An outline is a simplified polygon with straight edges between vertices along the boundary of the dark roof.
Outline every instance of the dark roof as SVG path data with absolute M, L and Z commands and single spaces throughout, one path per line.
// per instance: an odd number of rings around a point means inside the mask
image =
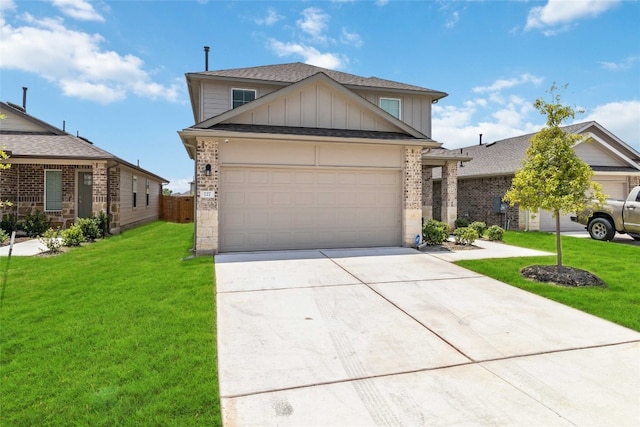
M 297 62 L 291 63 L 222 70 L 206 71 L 192 74 L 215 77 L 232 78 L 291 84 L 299 81 L 321 72 L 342 85 L 356 87 L 407 91 L 427 93 L 435 95 L 437 99 L 445 97 L 447 93 L 418 86 L 383 79 L 376 77 L 364 77 Z
M 97 159 L 107 159 L 116 158 L 112 154 L 99 148 L 83 139 L 68 134 L 56 135 L 38 133 L 12 132 L 2 132 L 0 135 L 0 145 L 6 150 L 11 152 L 12 157 L 27 157 L 68 158 Z
M 463 155 L 474 158 L 470 161 L 465 163 L 463 167 L 458 167 L 458 177 L 462 178 L 476 176 L 491 176 L 512 175 L 522 166 L 522 162 L 526 156 L 526 151 L 529 146 L 530 140 L 536 133 L 531 133 L 497 141 L 487 144 L 471 146 L 457 149 L 449 150 L 452 153 L 460 153 L 461 151 Z M 593 125 L 599 125 L 594 121 L 589 121 L 570 125 L 562 127 L 565 132 L 571 134 L 587 129 Z M 434 178 L 441 178 L 440 169 L 434 170 Z M 638 171 L 631 168 L 622 168 L 621 171 Z
M 385 132 L 361 130 L 336 129 L 324 128 L 316 128 L 277 126 L 241 124 L 217 124 L 207 128 L 213 130 L 221 130 L 233 132 L 256 133 L 268 133 L 307 136 L 334 137 L 347 138 L 363 138 L 393 140 L 416 140 L 416 138 L 408 134 L 397 132 Z

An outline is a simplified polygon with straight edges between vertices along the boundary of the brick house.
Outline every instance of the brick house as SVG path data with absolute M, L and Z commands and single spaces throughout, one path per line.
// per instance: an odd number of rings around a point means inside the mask
M 500 201 L 511 185 L 512 179 L 525 158 L 530 139 L 535 134 L 527 134 L 486 144 L 480 144 L 454 150 L 443 151 L 473 158 L 468 162 L 458 164 L 458 217 L 466 217 L 471 220 L 485 221 L 489 226 L 495 224 L 512 229 L 523 229 L 547 231 L 555 231 L 555 223 L 549 211 L 531 212 L 521 210 L 518 206 L 506 207 L 505 212 L 500 212 Z M 594 181 L 602 185 L 604 193 L 613 198 L 625 198 L 632 187 L 640 184 L 640 153 L 632 148 L 595 121 L 591 121 L 562 127 L 567 133 L 587 135 L 591 140 L 574 146 L 574 151 L 594 170 Z M 561 230 L 566 231 L 584 230 L 584 226 L 570 221 L 570 215 L 561 217 Z M 434 192 L 439 191 L 441 180 L 440 171 L 434 171 Z M 440 205 L 435 205 L 433 211 L 436 218 L 440 217 Z
M 71 135 L 26 113 L 25 109 L 12 104 L 0 103 L 0 111 L 6 118 L 0 121 L 0 146 L 10 157 L 6 162 L 12 166 L 0 172 L 0 200 L 11 202 L 12 206 L 4 206 L 0 214 L 14 213 L 20 222 L 31 211 L 37 209 L 45 213 L 53 225 L 65 228 L 75 222 L 76 218 L 92 217 L 102 211 L 109 215 L 111 232 L 116 233 L 133 226 L 158 219 L 162 186 L 167 180 L 119 158 L 83 138 Z
M 363 77 L 300 63 L 190 73 L 186 75 L 195 124 L 178 133 L 190 157 L 194 160 L 196 181 L 195 250 L 200 255 L 231 251 L 412 245 L 416 235 L 420 233 L 422 215 L 430 216 L 434 197 L 445 207 L 445 216 L 453 221 L 456 211 L 456 164 L 461 160 L 452 155 L 426 156 L 427 152 L 442 145 L 431 139 L 431 105 L 448 94 L 439 91 L 373 77 Z M 431 169 L 444 169 L 448 185 L 435 197 L 429 192 L 423 196 L 423 179 L 430 181 Z

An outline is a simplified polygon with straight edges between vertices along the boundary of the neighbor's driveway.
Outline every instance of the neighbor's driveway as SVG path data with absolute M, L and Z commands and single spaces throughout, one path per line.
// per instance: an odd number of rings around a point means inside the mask
M 462 424 L 489 425 L 631 425 L 640 421 L 640 334 L 630 330 L 469 271 L 432 256 L 404 248 L 245 253 L 216 255 L 218 351 L 220 393 L 225 426 L 294 426 L 439 425 Z

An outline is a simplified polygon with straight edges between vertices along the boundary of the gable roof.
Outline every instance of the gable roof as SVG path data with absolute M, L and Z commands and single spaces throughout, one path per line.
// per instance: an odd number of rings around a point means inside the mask
M 4 103 L 0 103 L 1 107 L 7 112 L 9 107 L 12 113 L 37 125 L 42 130 L 36 131 L 15 131 L 0 127 L 0 146 L 10 157 L 8 161 L 10 163 L 12 159 L 33 159 L 35 163 L 40 160 L 60 160 L 64 159 L 75 160 L 106 160 L 112 163 L 122 164 L 155 178 L 164 183 L 168 183 L 169 181 L 140 167 L 130 163 L 96 146 L 91 142 L 84 138 L 71 135 L 41 120 L 27 114 L 21 110 Z
M 388 113 L 361 97 L 355 94 L 322 72 L 319 72 L 306 78 L 263 96 L 251 102 L 230 110 L 197 124 L 193 127 L 199 129 L 205 129 L 224 122 L 233 123 L 233 118 L 240 116 L 248 111 L 255 110 L 274 101 L 300 89 L 305 86 L 318 82 L 322 82 L 328 86 L 333 90 L 340 93 L 351 102 L 364 110 L 369 112 L 377 116 L 397 129 L 398 133 L 403 132 L 417 139 L 421 139 L 430 140 L 430 138 L 409 125 Z
M 26 111 L 22 108 L 9 103 L 0 102 L 0 112 L 3 111 L 12 113 L 42 129 L 42 131 L 48 133 L 56 135 L 62 135 L 66 134 L 66 132 L 52 125 L 26 113 Z M 0 121 L 0 131 L 4 130 L 2 125 L 2 121 Z
M 530 140 L 536 133 L 531 133 L 480 145 L 476 145 L 448 151 L 454 153 L 460 153 L 473 159 L 458 168 L 458 178 L 473 177 L 482 177 L 512 175 L 522 166 L 522 162 L 526 156 L 526 151 L 529 146 Z M 612 149 L 612 153 L 628 166 L 624 167 L 614 168 L 607 166 L 592 165 L 593 171 L 608 171 L 635 172 L 640 171 L 640 154 L 624 143 L 595 121 L 591 121 L 561 127 L 565 132 L 570 134 L 581 133 L 590 133 L 596 141 L 605 143 L 594 132 L 603 132 L 614 138 L 616 143 L 621 142 L 620 150 L 624 149 L 625 153 Z M 440 178 L 442 173 L 438 170 L 434 170 L 433 178 Z
M 260 81 L 272 83 L 291 84 L 305 79 L 317 73 L 323 73 L 342 85 L 353 88 L 359 88 L 384 89 L 398 91 L 418 92 L 433 95 L 436 100 L 447 96 L 447 93 L 418 86 L 383 79 L 376 77 L 364 77 L 311 65 L 299 62 L 291 63 L 211 71 L 207 71 L 196 73 L 188 73 L 187 76 L 192 76 L 243 80 Z

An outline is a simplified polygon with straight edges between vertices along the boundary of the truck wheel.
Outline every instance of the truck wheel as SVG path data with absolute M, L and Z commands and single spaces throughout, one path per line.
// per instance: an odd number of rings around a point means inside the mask
M 640 235 L 632 234 L 629 235 L 633 238 L 632 239 L 636 241 L 640 241 Z
M 596 218 L 589 222 L 588 231 L 592 239 L 597 240 L 604 241 L 608 241 L 612 240 L 615 234 L 615 230 L 609 220 L 605 218 Z

